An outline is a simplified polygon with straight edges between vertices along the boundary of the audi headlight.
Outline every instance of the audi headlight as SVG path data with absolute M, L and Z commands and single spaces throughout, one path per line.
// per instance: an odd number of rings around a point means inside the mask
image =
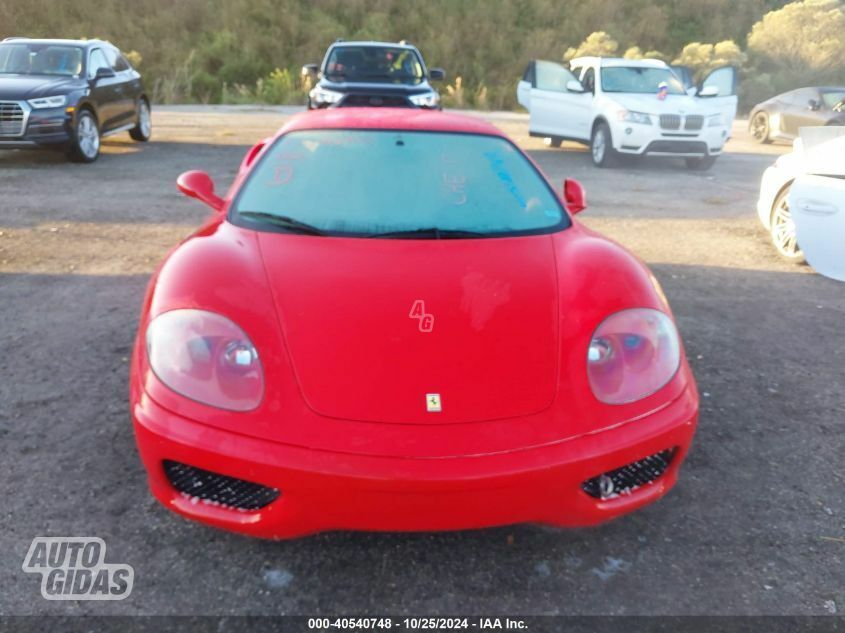
M 678 333 L 671 317 L 656 309 L 635 308 L 618 312 L 605 319 L 596 330 L 590 343 L 587 356 L 587 370 L 590 386 L 596 398 L 603 403 L 617 405 L 637 401 L 659 390 L 672 379 L 679 367 L 681 346 Z
M 345 95 L 342 93 L 326 89 L 318 86 L 311 91 L 310 96 L 312 101 L 319 105 L 330 105 L 338 103 Z
M 438 106 L 440 99 L 439 94 L 433 91 L 431 92 L 410 96 L 409 99 L 412 104 L 420 107 L 433 108 Z
M 720 127 L 725 125 L 724 116 L 720 112 L 719 114 L 711 115 L 707 117 L 707 123 L 708 127 Z
M 50 108 L 61 107 L 65 105 L 67 101 L 66 95 L 57 95 L 55 96 L 44 97 L 28 100 L 28 102 L 34 109 Z
M 234 411 L 246 411 L 256 408 L 263 397 L 264 377 L 257 351 L 244 331 L 232 321 L 219 314 L 195 309 L 179 309 L 163 313 L 151 321 L 146 332 L 146 343 L 148 359 L 153 372 L 167 387 L 186 397 L 211 406 Z
M 625 110 L 620 110 L 618 113 L 618 117 L 620 121 L 624 121 L 648 125 L 651 125 L 651 119 L 650 115 L 645 113 Z

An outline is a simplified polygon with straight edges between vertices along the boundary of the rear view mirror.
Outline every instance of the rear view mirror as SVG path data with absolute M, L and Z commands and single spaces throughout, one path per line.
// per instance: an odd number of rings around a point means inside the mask
M 208 174 L 202 171 L 195 170 L 186 172 L 180 175 L 177 180 L 177 187 L 186 196 L 195 198 L 203 202 L 216 211 L 220 211 L 226 202 L 214 193 L 214 182 Z
M 436 81 L 440 81 L 445 80 L 446 76 L 445 70 L 441 68 L 430 68 L 429 71 L 429 79 Z
M 563 187 L 563 193 L 565 205 L 569 212 L 574 215 L 582 211 L 587 207 L 585 190 L 579 181 L 572 179 L 565 179 Z
M 569 80 L 566 84 L 567 91 L 575 93 L 584 93 L 585 91 L 584 87 L 579 81 L 575 80 Z
M 715 97 L 719 95 L 719 90 L 716 86 L 710 85 L 701 88 L 698 92 L 698 96 L 704 98 L 711 97 Z

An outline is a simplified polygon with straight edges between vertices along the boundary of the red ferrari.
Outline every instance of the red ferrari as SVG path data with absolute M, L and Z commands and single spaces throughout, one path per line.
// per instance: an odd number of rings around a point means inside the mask
M 153 277 L 144 301 L 131 369 L 131 408 L 137 442 L 153 493 L 163 505 L 191 519 L 259 537 L 289 538 L 325 530 L 450 530 L 529 522 L 561 526 L 595 525 L 655 501 L 673 487 L 697 426 L 698 395 L 668 303 L 656 279 L 638 258 L 572 219 L 586 205 L 580 184 L 569 179 L 559 196 L 530 159 L 498 129 L 478 119 L 429 111 L 349 108 L 304 113 L 248 152 L 225 199 L 217 196 L 208 174 L 190 171 L 179 178 L 178 188 L 214 209 L 209 221 L 168 255 Z

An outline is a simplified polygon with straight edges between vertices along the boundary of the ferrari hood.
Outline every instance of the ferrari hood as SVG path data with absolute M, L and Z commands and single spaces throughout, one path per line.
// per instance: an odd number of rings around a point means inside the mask
M 299 387 L 307 404 L 318 414 L 342 419 L 403 424 L 439 424 L 489 420 L 534 414 L 549 407 L 555 396 L 558 368 L 558 289 L 553 242 L 550 236 L 456 240 L 395 240 L 327 238 L 261 232 L 258 239 L 277 314 Z

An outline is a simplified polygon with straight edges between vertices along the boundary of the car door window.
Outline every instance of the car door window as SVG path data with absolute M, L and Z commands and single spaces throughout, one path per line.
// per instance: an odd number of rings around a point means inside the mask
M 595 72 L 593 67 L 588 67 L 584 73 L 581 81 L 584 88 L 591 93 L 595 93 Z
M 533 86 L 535 85 L 535 62 L 531 61 L 528 65 L 525 70 L 522 79 L 523 81 L 527 82 Z
M 122 57 L 117 49 L 111 47 L 105 48 L 105 56 L 109 66 L 116 72 L 122 72 L 128 70 L 129 66 Z
M 111 68 L 111 67 L 101 49 L 95 49 L 91 52 L 89 60 L 88 77 L 93 80 L 96 76 L 97 72 L 100 68 Z
M 570 81 L 578 81 L 576 77 L 568 70 L 561 65 L 556 63 L 544 61 L 537 61 L 535 67 L 536 81 L 535 85 L 538 90 L 543 90 L 555 92 L 567 92 L 566 84 Z
M 707 76 L 702 85 L 702 88 L 707 88 L 712 86 L 717 88 L 719 97 L 730 96 L 735 95 L 736 71 L 733 67 L 726 66 L 713 71 Z

